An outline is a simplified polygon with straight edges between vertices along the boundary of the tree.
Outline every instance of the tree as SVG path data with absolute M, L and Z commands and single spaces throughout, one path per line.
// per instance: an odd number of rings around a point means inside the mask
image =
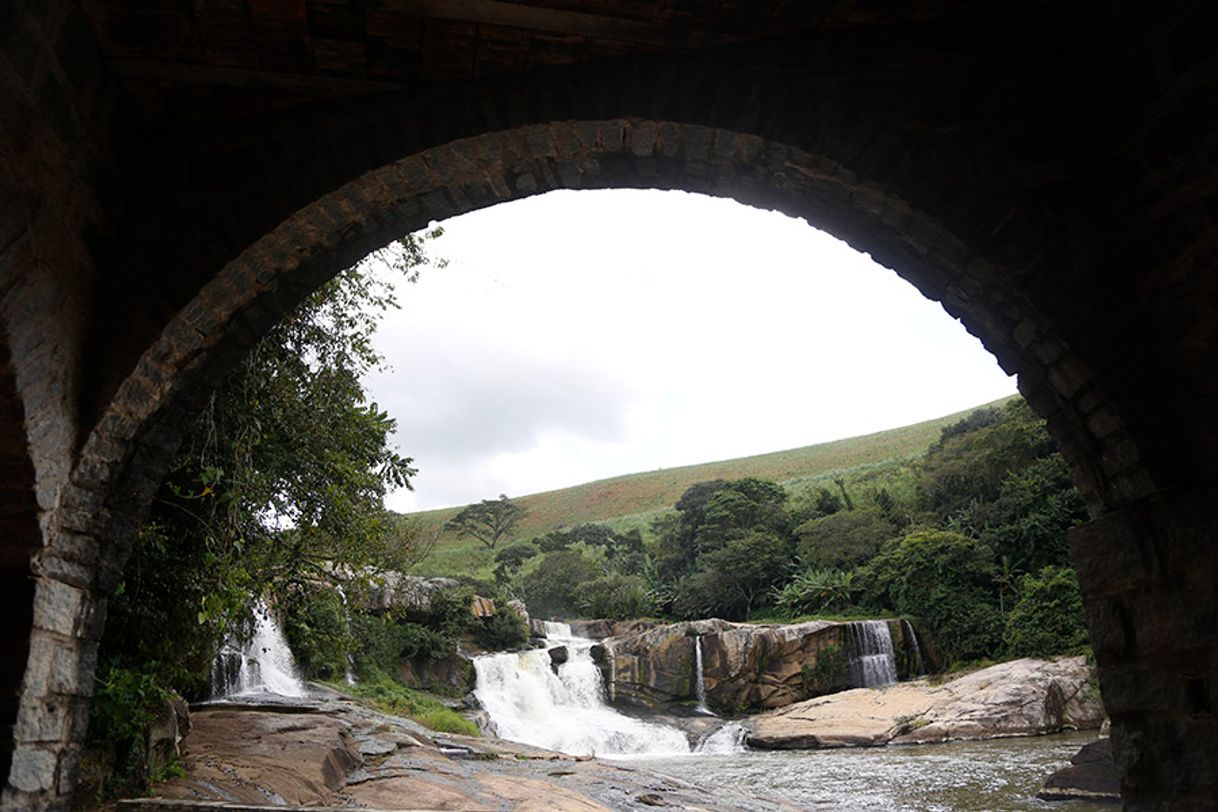
M 860 570 L 859 579 L 873 605 L 921 618 L 929 627 L 941 651 L 950 662 L 990 657 L 997 653 L 1002 630 L 1002 619 L 997 603 L 992 552 L 981 542 L 957 533 L 935 530 L 915 532 L 887 544 L 882 552 Z
M 395 522 L 382 504 L 387 488 L 408 485 L 415 472 L 412 460 L 395 452 L 389 443 L 394 421 L 374 403 L 367 402 L 360 376 L 383 363 L 370 341 L 385 310 L 396 306 L 392 284 L 369 263 L 360 263 L 321 287 L 261 340 L 213 393 L 187 433 L 166 480 L 156 495 L 110 611 L 100 656 L 123 664 L 157 662 L 181 689 L 202 682 L 218 642 L 247 612 L 252 599 L 271 589 L 409 567 L 419 553 L 421 538 L 412 525 Z M 423 235 L 406 237 L 384 258 L 409 279 L 431 261 L 424 252 Z
M 468 536 L 476 539 L 489 549 L 494 549 L 499 540 L 512 533 L 522 517 L 527 513 L 527 509 L 513 502 L 505 495 L 501 494 L 497 500 L 485 500 L 467 506 L 445 524 L 445 528 L 455 532 L 462 536 Z
M 1070 568 L 1049 566 L 1042 569 L 1035 575 L 1025 575 L 1020 583 L 1019 598 L 1007 619 L 1003 637 L 1009 654 L 1015 656 L 1046 656 L 1074 652 L 1086 645 L 1088 639 L 1085 627 L 1080 587 L 1074 572 Z
M 131 756 L 142 750 L 149 705 L 170 687 L 190 697 L 207 688 L 209 665 L 223 637 L 242 626 L 253 600 L 269 592 L 280 594 L 282 611 L 293 595 L 317 592 L 319 582 L 357 579 L 385 569 L 406 569 L 422 555 L 422 539 L 413 525 L 394 521 L 382 504 L 388 487 L 408 486 L 415 473 L 412 460 L 395 452 L 389 442 L 395 422 L 365 395 L 360 376 L 383 363 L 370 340 L 385 310 L 396 306 L 391 282 L 369 261 L 340 274 L 308 298 L 254 346 L 210 396 L 202 412 L 189 427 L 164 483 L 157 492 L 114 596 L 99 650 L 98 683 L 89 737 L 112 750 L 118 772 L 139 772 Z M 333 672 L 345 664 L 343 617 L 337 596 L 331 591 L 308 617 L 316 648 L 301 651 L 318 673 Z M 376 266 L 388 265 L 412 281 L 430 260 L 424 252 L 425 236 L 412 234 L 376 258 Z
M 512 581 L 519 573 L 524 564 L 531 558 L 538 554 L 537 549 L 528 544 L 518 544 L 501 549 L 495 556 L 496 565 L 494 572 L 496 583 L 505 585 Z

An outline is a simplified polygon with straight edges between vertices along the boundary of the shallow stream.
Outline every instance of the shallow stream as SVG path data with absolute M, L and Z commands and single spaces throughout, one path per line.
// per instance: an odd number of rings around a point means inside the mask
M 648 769 L 707 788 L 727 787 L 794 804 L 798 808 L 823 812 L 1042 812 L 1114 812 L 1118 806 L 1075 802 L 1044 802 L 1034 798 L 1047 775 L 1066 764 L 1082 745 L 1095 739 L 1094 732 L 929 745 L 801 751 L 751 751 L 727 755 L 695 754 L 665 758 L 630 758 L 628 765 Z

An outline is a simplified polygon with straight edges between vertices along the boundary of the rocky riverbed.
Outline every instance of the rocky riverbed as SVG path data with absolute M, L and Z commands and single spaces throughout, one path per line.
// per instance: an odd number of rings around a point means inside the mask
M 180 763 L 187 775 L 156 785 L 159 797 L 244 803 L 346 806 L 375 809 L 508 810 L 518 812 L 588 812 L 669 807 L 728 812 L 796 809 L 783 800 L 718 788 L 711 790 L 626 765 L 568 756 L 500 740 L 432 733 L 412 721 L 374 711 L 332 691 L 319 690 L 318 696 L 302 700 L 252 705 L 219 703 L 195 709 Z

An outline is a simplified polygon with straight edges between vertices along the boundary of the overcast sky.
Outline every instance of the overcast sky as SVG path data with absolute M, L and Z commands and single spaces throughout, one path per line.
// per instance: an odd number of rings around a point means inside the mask
M 479 211 L 443 223 L 445 235 L 431 244 L 430 254 L 449 259 L 447 268 L 425 270 L 418 284 L 400 286 L 401 310 L 389 314 L 376 339 L 392 369 L 369 377 L 370 396 L 398 420 L 397 446 L 416 461 L 415 492 L 398 491 L 386 500 L 394 510 L 409 511 L 463 504 L 503 494 L 518 496 L 622 474 L 781 450 L 891 428 L 958 411 L 1015 392 L 1015 382 L 961 325 L 894 273 L 805 222 L 725 200 L 674 191 L 556 192 Z

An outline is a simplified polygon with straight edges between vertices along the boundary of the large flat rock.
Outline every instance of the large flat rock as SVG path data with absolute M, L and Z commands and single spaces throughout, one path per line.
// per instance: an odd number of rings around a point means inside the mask
M 1104 715 L 1098 694 L 1090 682 L 1091 672 L 1083 657 L 1048 660 L 1025 658 L 982 669 L 935 686 L 925 679 L 874 689 L 856 689 L 799 703 L 752 718 L 749 745 L 769 749 L 797 749 L 913 743 L 1042 734 L 1068 729 L 1098 729 Z

